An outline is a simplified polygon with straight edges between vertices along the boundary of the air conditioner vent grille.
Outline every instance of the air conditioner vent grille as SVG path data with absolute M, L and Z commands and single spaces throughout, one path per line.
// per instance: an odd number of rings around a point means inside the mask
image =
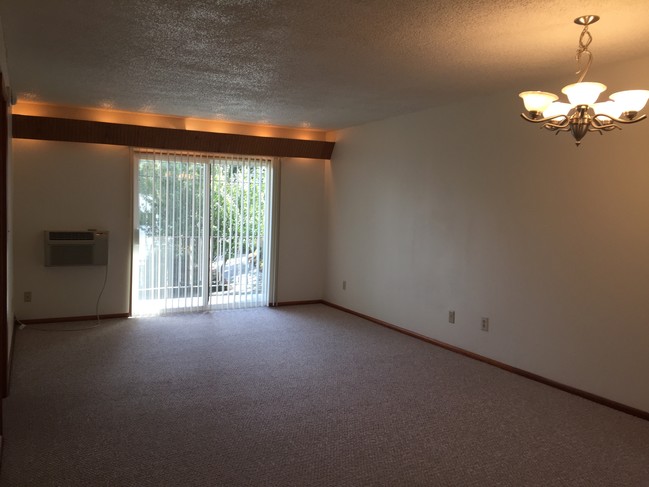
M 79 232 L 57 231 L 50 231 L 49 234 L 49 240 L 94 240 L 94 232 Z
M 44 231 L 44 237 L 45 249 L 44 263 L 46 267 L 67 266 L 79 266 L 98 265 L 103 266 L 107 265 L 108 257 L 108 239 L 109 235 L 108 231 L 100 231 Z

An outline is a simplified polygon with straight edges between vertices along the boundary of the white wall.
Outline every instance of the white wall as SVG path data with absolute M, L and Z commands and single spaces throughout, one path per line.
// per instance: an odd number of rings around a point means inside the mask
M 131 223 L 130 195 L 131 191 L 129 148 L 104 145 L 38 141 L 15 139 L 13 143 L 14 167 L 15 273 L 14 277 L 15 313 L 20 320 L 94 315 L 96 302 L 104 277 L 104 267 L 44 267 L 43 231 L 96 228 L 111 231 L 107 287 L 100 301 L 100 314 L 128 313 L 129 309 L 130 277 Z M 321 300 L 323 291 L 324 235 L 324 161 L 285 158 L 282 162 L 279 242 L 278 301 Z M 32 291 L 32 303 L 23 302 L 24 291 Z
M 325 248 L 324 193 L 324 171 L 325 161 L 305 159 L 286 158 L 281 161 L 280 227 L 279 244 L 277 301 L 282 302 L 318 300 L 323 297 Z
M 129 307 L 131 209 L 130 200 L 130 168 L 128 148 L 113 146 L 13 139 L 14 167 L 14 302 L 16 316 L 20 319 L 90 316 L 95 314 L 96 303 L 105 277 L 106 267 L 44 267 L 43 230 L 74 230 L 97 229 L 110 231 L 109 256 L 107 284 L 99 306 L 99 314 L 128 313 Z M 32 303 L 23 302 L 24 291 L 32 291 Z
M 514 90 L 354 128 L 339 132 L 331 164 L 327 166 L 328 259 L 325 300 L 572 386 L 649 412 L 649 168 L 649 122 L 643 122 L 606 135 L 588 134 L 578 149 L 569 134 L 553 135 L 518 118 L 523 106 Z M 595 80 L 609 83 L 610 92 L 635 86 L 649 88 L 649 58 L 600 70 Z M 556 90 L 574 80 L 556 80 L 528 88 Z M 490 317 L 492 327 L 488 333 L 480 331 L 480 317 Z M 456 310 L 456 325 L 447 322 L 448 310 Z M 341 281 L 347 280 L 347 291 L 342 290 Z

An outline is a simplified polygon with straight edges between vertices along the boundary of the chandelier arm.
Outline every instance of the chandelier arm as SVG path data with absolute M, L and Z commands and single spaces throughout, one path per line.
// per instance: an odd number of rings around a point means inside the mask
M 536 119 L 528 117 L 525 113 L 521 113 L 521 117 L 526 120 L 530 122 L 536 123 L 540 123 L 552 121 L 560 121 L 557 119 L 564 119 L 566 122 L 568 119 L 568 117 L 564 115 L 559 115 L 552 117 L 540 118 Z
M 589 132 L 598 132 L 601 134 L 617 129 L 619 130 L 623 129 L 621 127 L 615 124 L 612 123 L 605 126 L 603 126 L 591 125 L 588 129 Z
M 614 122 L 608 118 L 603 120 L 593 117 L 591 123 L 592 130 L 589 127 L 589 131 L 609 131 L 616 129 L 621 129 L 621 127 Z
M 645 114 L 631 120 L 626 120 L 613 117 L 608 115 L 602 114 L 598 114 L 593 117 L 593 120 L 597 120 L 598 123 L 605 123 L 609 120 L 620 123 L 625 124 L 629 124 L 636 123 L 643 120 L 647 118 L 647 115 Z M 600 120 L 599 117 L 603 117 L 603 120 Z
M 561 132 L 565 132 L 570 131 L 570 128 L 568 127 L 551 126 L 546 124 L 540 127 L 541 129 L 545 129 L 551 132 L 555 133 L 555 135 L 556 135 Z
M 544 125 L 541 127 L 554 131 L 568 131 L 570 130 L 569 125 L 569 121 L 565 120 L 567 121 L 560 123 L 553 123 L 551 122 Z

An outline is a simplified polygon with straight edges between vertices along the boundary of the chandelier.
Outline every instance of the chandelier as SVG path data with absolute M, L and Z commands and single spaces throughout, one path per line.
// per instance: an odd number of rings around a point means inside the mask
M 557 101 L 559 97 L 552 93 L 537 91 L 526 91 L 519 94 L 523 101 L 528 114 L 522 113 L 521 117 L 530 122 L 542 124 L 542 127 L 554 132 L 571 132 L 578 146 L 585 135 L 589 132 L 597 132 L 601 134 L 617 129 L 621 129 L 620 124 L 629 124 L 638 122 L 646 118 L 645 114 L 638 116 L 638 112 L 643 109 L 649 99 L 649 90 L 635 90 L 621 91 L 610 95 L 610 100 L 597 103 L 598 96 L 607 88 L 603 83 L 583 81 L 593 60 L 592 54 L 588 48 L 593 39 L 587 28 L 600 19 L 595 15 L 586 15 L 573 20 L 577 24 L 583 26 L 576 55 L 579 79 L 576 83 L 565 86 L 561 91 L 567 96 L 569 103 Z M 586 65 L 582 67 L 582 58 L 587 55 Z

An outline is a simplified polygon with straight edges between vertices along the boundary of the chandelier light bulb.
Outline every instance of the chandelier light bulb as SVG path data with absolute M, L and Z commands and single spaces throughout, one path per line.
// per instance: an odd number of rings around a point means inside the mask
M 594 111 L 595 115 L 600 115 L 604 116 L 608 118 L 618 118 L 622 115 L 623 110 L 620 104 L 614 101 L 609 101 L 604 102 L 596 103 L 592 107 Z
M 525 107 L 530 113 L 543 113 L 552 103 L 558 99 L 558 96 L 551 93 L 539 91 L 528 91 L 518 94 L 523 100 Z
M 543 112 L 543 118 L 554 118 L 560 116 L 567 116 L 572 107 L 573 106 L 569 103 L 555 101 L 555 102 L 548 106 Z
M 601 93 L 606 90 L 606 86 L 604 84 L 595 82 L 580 82 L 572 84 L 566 86 L 562 89 L 562 93 L 566 94 L 571 104 L 574 106 L 586 105 L 591 106 L 594 104 Z
M 634 114 L 643 109 L 649 99 L 649 90 L 628 90 L 615 93 L 609 96 L 613 100 L 620 106 L 621 113 L 634 113 Z

